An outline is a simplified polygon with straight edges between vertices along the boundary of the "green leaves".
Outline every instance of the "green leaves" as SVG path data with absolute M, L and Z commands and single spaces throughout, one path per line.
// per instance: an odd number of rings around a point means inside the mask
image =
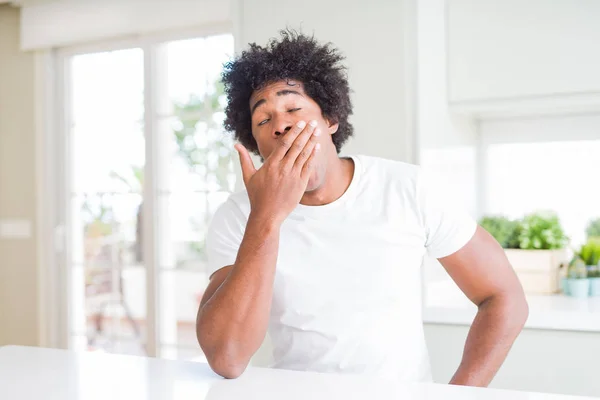
M 597 266 L 600 262 L 600 237 L 590 237 L 586 243 L 582 246 L 578 254 L 580 258 L 584 261 L 586 265 L 591 266 Z
M 541 250 L 558 249 L 564 248 L 568 242 L 568 238 L 564 232 L 558 217 L 554 212 L 548 211 L 532 213 L 525 216 L 521 222 L 521 231 L 519 235 L 519 245 L 521 249 L 537 249 Z
M 541 250 L 552 249 L 560 249 L 565 247 L 568 242 L 568 238 L 564 232 L 558 217 L 555 213 L 547 211 L 527 214 L 523 219 L 518 220 L 514 220 L 501 216 L 487 216 L 481 219 L 479 224 L 491 234 L 500 244 L 504 249 L 537 249 Z
M 228 191 L 233 189 L 230 179 L 231 171 L 231 161 L 234 153 L 231 138 L 224 132 L 221 119 L 226 101 L 223 82 L 219 81 L 211 85 L 212 89 L 200 96 L 192 95 L 187 102 L 174 105 L 175 119 L 172 127 L 178 153 L 192 171 L 201 175 L 209 182 L 217 186 L 217 190 Z
M 509 219 L 502 216 L 486 216 L 480 220 L 479 224 L 497 240 L 503 248 L 519 248 L 519 242 L 520 226 L 518 221 Z
M 596 218 L 596 219 L 591 220 L 587 227 L 586 232 L 588 238 L 596 237 L 600 237 L 600 218 Z
M 584 279 L 588 278 L 587 268 L 585 264 L 581 258 L 575 256 L 569 264 L 568 268 L 567 277 L 570 279 Z

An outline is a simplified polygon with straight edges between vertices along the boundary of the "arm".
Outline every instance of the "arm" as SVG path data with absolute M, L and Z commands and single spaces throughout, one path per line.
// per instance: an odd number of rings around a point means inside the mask
M 234 378 L 240 375 L 246 367 L 250 359 L 260 346 L 266 334 L 271 305 L 272 292 L 279 241 L 279 226 L 264 220 L 250 216 L 235 264 L 215 272 L 204 295 L 199 308 L 197 320 L 197 334 L 199 342 L 213 370 L 224 377 Z
M 461 363 L 449 384 L 475 386 L 488 386 L 503 363 L 513 343 L 521 331 L 528 316 L 528 307 L 522 287 L 511 266 L 502 248 L 492 236 L 482 228 L 478 227 L 474 236 L 464 247 L 455 253 L 438 259 L 452 278 L 471 301 L 479 308 L 468 335 Z
M 219 270 L 214 274 L 200 304 L 196 325 L 197 337 L 211 367 L 215 372 L 227 378 L 236 378 L 245 370 L 251 358 L 261 345 L 267 330 L 278 251 L 280 226 L 297 205 L 306 189 L 310 175 L 313 170 L 314 156 L 317 151 L 315 125 L 298 124 L 281 137 L 278 148 L 274 150 L 260 169 L 256 170 L 246 149 L 240 145 L 236 146 L 240 156 L 243 176 L 250 200 L 251 210 L 244 235 L 234 264 Z

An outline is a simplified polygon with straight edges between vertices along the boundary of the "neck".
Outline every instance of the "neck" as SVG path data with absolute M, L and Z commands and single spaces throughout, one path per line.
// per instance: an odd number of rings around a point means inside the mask
M 330 157 L 327 166 L 323 183 L 319 188 L 309 192 L 305 192 L 299 204 L 310 206 L 318 206 L 328 204 L 333 202 L 340 198 L 346 191 L 352 181 L 354 173 L 354 163 L 352 159 L 340 158 L 335 152 L 335 156 Z

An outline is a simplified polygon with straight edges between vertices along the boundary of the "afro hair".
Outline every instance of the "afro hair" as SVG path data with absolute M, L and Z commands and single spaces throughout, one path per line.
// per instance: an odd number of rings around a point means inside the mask
M 353 134 L 353 127 L 347 119 L 353 113 L 345 66 L 340 63 L 345 59 L 331 43 L 319 44 L 314 38 L 288 29 L 280 32 L 281 36 L 279 40 L 271 39 L 265 47 L 253 43 L 237 58 L 225 64 L 222 78 L 228 102 L 225 112 L 224 126 L 227 131 L 234 132 L 235 138 L 249 150 L 258 154 L 258 148 L 251 129 L 251 116 L 249 104 L 250 98 L 254 91 L 274 82 L 289 80 L 300 81 L 303 85 L 305 93 L 309 96 L 320 106 L 323 116 L 331 122 L 339 124 L 338 131 L 331 137 L 338 153 L 340 152 L 343 145 Z

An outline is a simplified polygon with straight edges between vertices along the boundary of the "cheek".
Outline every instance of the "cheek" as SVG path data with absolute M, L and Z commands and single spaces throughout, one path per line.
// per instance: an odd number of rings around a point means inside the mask
M 257 146 L 259 153 L 263 158 L 267 158 L 269 156 L 273 149 L 273 145 L 272 141 L 269 140 L 265 140 L 260 137 L 255 135 L 254 138 L 257 144 Z

